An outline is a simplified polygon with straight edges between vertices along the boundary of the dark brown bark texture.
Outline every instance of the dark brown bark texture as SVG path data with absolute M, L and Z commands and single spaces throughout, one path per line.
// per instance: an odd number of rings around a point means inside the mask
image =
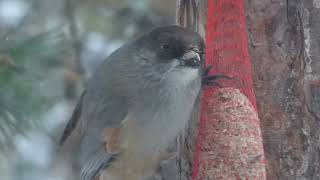
M 249 38 L 250 53 L 253 62 L 254 76 L 254 83 L 259 114 L 261 121 L 265 152 L 267 163 L 267 179 L 274 180 L 291 180 L 295 179 L 304 180 L 320 180 L 320 169 L 319 165 L 320 159 L 320 86 L 320 0 L 246 0 L 247 25 Z

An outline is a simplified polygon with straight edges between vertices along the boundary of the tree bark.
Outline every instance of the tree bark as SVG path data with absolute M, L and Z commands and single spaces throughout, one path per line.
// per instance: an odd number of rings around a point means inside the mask
M 319 34 L 320 28 L 320 0 L 314 0 L 303 1 L 297 0 L 247 0 L 247 11 L 248 28 L 250 40 L 250 51 L 254 66 L 254 78 L 258 109 L 260 118 L 262 122 L 262 129 L 267 162 L 267 177 L 272 180 L 283 179 L 308 179 L 313 180 L 320 179 L 319 155 L 320 119 L 320 59 L 320 38 Z

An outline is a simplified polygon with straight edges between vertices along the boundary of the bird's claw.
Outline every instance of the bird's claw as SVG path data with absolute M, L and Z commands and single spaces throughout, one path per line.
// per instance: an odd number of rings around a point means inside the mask
M 215 74 L 217 75 L 211 75 L 203 76 L 202 79 L 202 84 L 205 86 L 216 87 L 221 87 L 219 88 L 223 87 L 218 83 L 217 84 L 216 80 L 221 79 L 225 79 L 229 80 L 233 79 L 231 77 L 220 74 Z
M 230 77 L 225 75 L 219 74 L 213 75 L 209 75 L 210 69 L 213 67 L 210 65 L 208 66 L 204 69 L 204 71 L 202 75 L 202 85 L 207 86 L 213 87 L 217 87 L 221 88 L 222 87 L 218 82 L 217 84 L 216 80 L 221 79 L 225 79 L 229 80 L 234 79 Z
M 202 74 L 202 78 L 204 76 L 208 76 L 211 69 L 212 69 L 212 65 L 208 65 L 208 66 L 204 68 L 204 70 Z

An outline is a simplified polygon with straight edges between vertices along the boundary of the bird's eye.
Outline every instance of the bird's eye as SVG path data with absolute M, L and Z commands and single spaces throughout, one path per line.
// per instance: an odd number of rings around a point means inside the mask
M 170 45 L 168 44 L 162 44 L 161 47 L 163 49 L 169 49 L 170 47 Z

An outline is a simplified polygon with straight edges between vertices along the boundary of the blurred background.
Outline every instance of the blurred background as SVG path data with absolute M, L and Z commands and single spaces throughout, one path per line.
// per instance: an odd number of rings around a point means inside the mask
M 73 178 L 68 170 L 67 166 L 59 162 L 56 156 L 58 147 L 57 143 L 65 124 L 70 116 L 77 100 L 87 79 L 90 77 L 96 66 L 118 47 L 140 34 L 148 31 L 157 26 L 174 24 L 175 8 L 175 1 L 168 0 L 59 0 L 0 0 L 0 133 L 0 180 L 68 180 Z

